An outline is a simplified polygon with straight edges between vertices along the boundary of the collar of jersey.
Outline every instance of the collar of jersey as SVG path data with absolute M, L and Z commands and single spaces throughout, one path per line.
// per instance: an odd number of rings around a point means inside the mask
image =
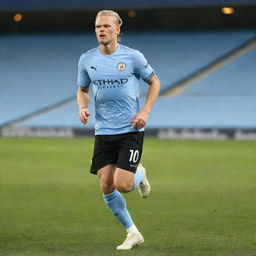
M 114 55 L 119 51 L 120 45 L 118 42 L 116 51 L 111 54 L 107 55 L 102 54 L 100 50 L 100 46 L 98 46 L 98 50 L 99 54 L 105 57 L 110 57 Z

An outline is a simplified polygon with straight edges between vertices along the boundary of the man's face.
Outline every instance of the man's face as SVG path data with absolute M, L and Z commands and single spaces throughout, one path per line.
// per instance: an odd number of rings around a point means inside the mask
M 95 24 L 95 31 L 97 38 L 97 39 L 100 44 L 107 45 L 113 41 L 117 41 L 117 38 L 120 31 L 120 27 L 116 25 L 116 18 L 113 16 L 100 16 L 96 19 Z

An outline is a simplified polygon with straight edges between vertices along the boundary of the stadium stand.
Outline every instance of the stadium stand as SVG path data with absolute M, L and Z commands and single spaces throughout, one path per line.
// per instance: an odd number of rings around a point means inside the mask
M 255 63 L 256 55 L 256 49 L 247 54 L 208 76 L 208 77 L 194 84 L 178 96 L 169 97 L 163 97 L 159 98 L 151 114 L 148 128 L 235 128 L 248 129 L 256 127 L 256 94 L 255 77 L 252 75 L 256 73 L 256 67 Z M 76 127 L 82 126 L 77 120 L 77 109 L 75 104 L 69 104 L 66 106 L 55 110 L 26 122 L 23 126 L 40 126 L 38 127 L 50 126 L 61 127 L 59 126 Z M 94 122 L 93 112 L 92 117 L 88 127 L 91 128 Z M 91 104 L 90 109 L 94 110 Z
M 3 60 L 1 64 L 1 95 L 0 108 L 6 110 L 1 112 L 0 124 L 4 124 L 23 116 L 36 112 L 74 96 L 75 92 L 77 61 L 80 55 L 84 50 L 95 46 L 95 37 L 86 35 L 47 35 L 43 36 L 28 36 L 4 37 L 0 39 L 6 47 L 0 52 Z M 255 62 L 255 56 L 249 54 L 220 69 L 221 75 L 216 72 L 209 76 L 210 81 L 214 81 L 220 88 L 208 93 L 207 87 L 212 88 L 207 78 L 197 83 L 177 97 L 161 97 L 158 102 L 153 112 L 148 127 L 225 127 L 236 126 L 251 127 L 252 123 L 251 112 L 247 109 L 253 109 L 253 102 L 239 94 L 239 74 L 235 68 L 241 62 Z M 125 34 L 122 43 L 141 50 L 155 69 L 162 82 L 162 89 L 166 88 L 189 74 L 194 72 L 242 44 L 254 36 L 253 30 L 243 31 L 182 32 Z M 82 127 L 77 118 L 77 109 L 75 101 L 25 121 L 22 126 L 42 127 L 46 126 L 59 127 Z M 250 85 L 254 79 L 245 74 L 242 81 L 248 81 L 246 92 L 251 89 Z M 241 120 L 241 114 L 245 111 L 248 115 L 248 120 Z M 250 73 L 253 65 L 249 65 L 245 72 Z M 240 115 L 240 119 L 236 122 L 233 114 Z M 231 83 L 235 89 L 236 93 L 232 95 Z M 88 127 L 93 127 L 93 117 Z M 11 98 L 15 104 L 9 104 Z M 229 83 L 227 79 L 232 79 Z M 216 111 L 221 108 L 221 112 Z M 244 119 L 247 115 L 242 115 Z M 217 116 L 216 112 L 221 113 Z M 237 107 L 228 107 L 233 105 Z M 26 47 L 29 43 L 30 47 Z
M 255 79 L 253 75 L 256 71 L 255 61 L 256 57 L 256 49 L 239 58 L 211 74 L 206 78 L 194 84 L 178 96 L 169 97 L 161 97 L 157 102 L 151 114 L 148 128 L 228 128 L 235 128 L 248 129 L 256 127 L 256 94 Z M 76 104 L 72 103 L 52 111 L 24 123 L 23 126 L 36 126 L 43 127 L 47 126 L 62 127 L 82 127 L 77 118 L 77 109 Z M 92 128 L 94 123 L 94 113 L 87 128 Z M 93 111 L 93 104 L 92 102 L 89 109 Z
M 37 116 L 23 123 L 21 123 L 21 126 L 26 127 L 70 127 L 68 128 L 75 127 L 83 127 L 83 124 L 79 121 L 78 116 L 78 110 L 77 105 L 75 101 L 73 101 L 61 107 L 56 108 L 46 113 Z M 94 128 L 95 121 L 94 114 L 95 116 L 94 107 L 94 103 L 92 99 L 89 106 L 90 114 L 91 112 L 90 120 L 86 126 L 86 128 Z
M 0 42 L 1 46 L 0 51 L 1 60 L 0 65 L 0 107 L 1 111 L 0 126 L 22 117 L 31 114 L 74 96 L 76 88 L 75 86 L 77 67 L 77 62 L 80 55 L 84 48 L 91 47 L 95 44 L 95 40 L 94 36 L 84 35 L 42 35 L 2 36 Z
M 197 82 L 188 88 L 178 96 L 161 98 L 157 103 L 155 108 L 151 116 L 151 126 L 153 123 L 156 127 L 185 128 L 233 128 L 250 129 L 256 127 L 256 85 L 255 81 L 256 65 L 256 50 L 253 50 L 248 53 L 216 71 L 210 74 L 204 79 Z M 166 116 L 168 116 L 169 122 L 166 121 Z M 169 110 L 164 113 L 163 109 Z
M 256 96 L 256 83 L 255 79 L 256 69 L 256 50 L 254 49 L 248 53 L 213 73 L 208 75 L 204 80 L 198 82 L 194 85 L 188 88 L 183 94 L 185 96 L 193 96 L 193 95 L 206 97 L 211 96 L 216 96 L 227 97 L 231 96 L 243 97 Z
M 193 73 L 229 52 L 254 36 L 254 32 L 249 30 L 250 31 L 215 31 L 193 32 L 160 33 L 152 34 L 138 34 L 132 38 L 124 36 L 125 38 L 125 43 L 133 47 L 142 51 L 154 68 L 156 72 L 161 79 L 161 90 L 164 90 L 185 77 Z M 145 84 L 141 92 L 143 93 L 145 89 Z

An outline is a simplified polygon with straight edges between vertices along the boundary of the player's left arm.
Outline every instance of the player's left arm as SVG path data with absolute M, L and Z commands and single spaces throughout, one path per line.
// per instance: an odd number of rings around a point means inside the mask
M 159 78 L 155 75 L 153 75 L 147 82 L 149 85 L 149 89 L 147 95 L 147 97 L 145 103 L 143 107 L 131 120 L 133 128 L 138 129 L 139 129 L 143 128 L 146 124 L 148 120 L 148 118 L 152 108 L 158 97 L 160 89 L 160 82 Z

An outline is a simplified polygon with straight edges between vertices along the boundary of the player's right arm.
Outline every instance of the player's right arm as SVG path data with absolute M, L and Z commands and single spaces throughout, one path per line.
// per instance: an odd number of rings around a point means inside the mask
M 91 81 L 85 66 L 85 55 L 82 55 L 79 60 L 78 67 L 78 73 L 77 82 L 78 86 L 77 97 L 77 101 L 79 108 L 79 118 L 82 123 L 85 124 L 88 122 L 88 119 L 90 115 L 90 113 L 88 109 L 89 101 L 89 88 Z
M 82 123 L 85 124 L 87 123 L 90 115 L 90 113 L 88 109 L 89 101 L 89 87 L 79 87 L 77 93 L 77 101 L 79 108 L 79 118 Z

